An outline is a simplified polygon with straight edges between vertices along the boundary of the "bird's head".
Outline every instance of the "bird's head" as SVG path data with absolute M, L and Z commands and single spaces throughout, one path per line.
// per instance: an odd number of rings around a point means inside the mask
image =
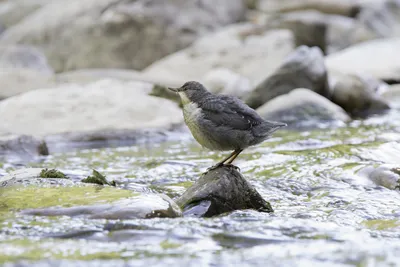
M 207 90 L 201 83 L 193 81 L 190 81 L 185 83 L 182 87 L 178 88 L 167 88 L 174 92 L 178 93 L 182 101 L 183 106 L 184 105 L 193 102 L 197 103 L 198 102 L 202 99 L 209 93 Z

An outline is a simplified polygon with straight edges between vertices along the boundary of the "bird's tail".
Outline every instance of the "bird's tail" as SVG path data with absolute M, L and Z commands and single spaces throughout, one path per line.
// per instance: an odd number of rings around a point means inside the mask
M 282 122 L 268 121 L 264 121 L 263 123 L 257 126 L 257 130 L 255 131 L 255 135 L 261 136 L 265 136 L 266 137 L 270 135 L 274 132 L 280 128 L 288 126 L 287 125 L 287 124 Z

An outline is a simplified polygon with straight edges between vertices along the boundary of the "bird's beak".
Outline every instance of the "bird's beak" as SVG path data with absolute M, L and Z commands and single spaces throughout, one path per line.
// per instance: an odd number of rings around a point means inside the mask
M 179 92 L 181 88 L 172 88 L 168 87 L 168 89 L 176 93 L 178 93 Z

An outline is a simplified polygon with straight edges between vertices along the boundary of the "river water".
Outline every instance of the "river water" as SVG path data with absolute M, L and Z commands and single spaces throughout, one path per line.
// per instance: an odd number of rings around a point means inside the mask
M 386 115 L 374 117 L 364 121 L 355 121 L 343 127 L 333 128 L 326 126 L 316 130 L 279 130 L 272 138 L 260 145 L 246 150 L 239 157 L 236 163 L 244 175 L 271 204 L 276 212 L 269 214 L 248 210 L 235 212 L 208 219 L 190 218 L 165 218 L 126 220 L 98 220 L 81 217 L 47 217 L 22 215 L 15 209 L 11 210 L 0 206 L 0 262 L 7 266 L 252 266 L 392 266 L 400 264 L 400 191 L 380 186 L 370 179 L 367 170 L 383 166 L 400 167 L 400 115 L 397 110 Z M 120 187 L 137 192 L 153 192 L 164 193 L 173 198 L 179 195 L 199 177 L 201 172 L 227 153 L 205 151 L 186 136 L 182 142 L 168 142 L 159 144 L 95 149 L 83 149 L 56 153 L 37 161 L 24 163 L 6 162 L 1 165 L 0 175 L 27 166 L 46 168 L 56 168 L 66 172 L 69 176 L 84 177 L 94 168 L 119 183 Z M 40 194 L 28 201 L 40 201 Z

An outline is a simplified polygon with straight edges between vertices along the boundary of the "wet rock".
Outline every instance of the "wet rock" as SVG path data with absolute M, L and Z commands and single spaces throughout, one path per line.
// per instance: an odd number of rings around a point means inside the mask
M 45 141 L 35 138 L 31 136 L 23 135 L 17 136 L 19 135 L 13 135 L 7 134 L 9 135 L 0 135 L 0 156 L 5 157 L 10 159 L 29 160 L 42 155 L 48 155 L 49 153 L 47 145 Z
M 0 193 L 2 197 L 2 204 L 15 211 L 21 210 L 23 214 L 30 215 L 53 216 L 87 216 L 94 219 L 127 219 L 142 218 L 165 217 L 177 217 L 181 216 L 181 212 L 179 208 L 171 199 L 164 195 L 148 194 L 141 194 L 109 186 L 101 186 L 90 184 L 85 184 L 61 177 L 53 178 L 48 177 L 42 178 L 44 171 L 39 168 L 28 168 L 18 170 L 0 178 Z M 47 170 L 45 176 L 53 176 L 56 172 L 53 170 Z M 48 173 L 50 171 L 52 175 Z
M 241 98 L 245 96 L 252 88 L 250 80 L 228 69 L 224 68 L 218 68 L 212 70 L 206 74 L 204 78 L 203 78 L 205 86 L 212 92 L 217 93 L 228 95 L 237 96 L 235 97 Z
M 328 97 L 330 93 L 326 69 L 324 63 L 324 58 L 321 50 L 317 47 L 310 48 L 305 46 L 301 46 L 288 56 L 279 68 L 256 87 L 246 100 L 246 103 L 253 108 L 257 108 L 274 98 L 281 95 L 286 94 L 297 88 L 307 88 L 323 96 Z
M 235 210 L 248 209 L 253 209 L 262 212 L 273 212 L 271 205 L 266 201 L 262 197 L 245 179 L 234 167 L 228 166 L 224 166 L 210 171 L 203 175 L 175 201 L 183 210 L 184 215 L 200 217 L 210 217 Z
M 7 28 L 16 24 L 22 20 L 30 14 L 39 9 L 54 0 L 28 0 L 30 1 L 22 0 L 5 0 L 0 2 L 0 23 L 7 27 Z
M 400 48 L 400 38 L 390 38 L 388 39 L 374 40 L 355 45 L 338 52 L 328 55 L 325 61 L 328 71 L 333 72 L 347 74 L 354 74 L 369 75 L 377 79 L 392 83 L 396 81 L 400 81 L 400 54 L 396 52 L 399 46 Z
M 399 109 L 400 107 L 400 84 L 396 84 L 389 87 L 387 91 L 382 94 L 382 96 L 390 105 L 393 108 Z
M 325 1 L 317 0 L 287 0 L 283 1 L 279 0 L 260 0 L 258 5 L 258 9 L 268 12 L 273 13 L 282 12 L 286 12 L 300 10 L 316 10 L 324 13 L 331 14 L 335 14 L 352 17 L 358 13 L 360 6 L 357 1 L 337 0 L 323 0 Z
M 281 121 L 287 123 L 289 127 L 296 126 L 302 126 L 317 127 L 322 123 L 332 123 L 341 124 L 350 120 L 349 117 L 343 109 L 322 96 L 308 89 L 299 88 L 294 90 L 287 94 L 275 98 L 258 108 L 257 111 L 263 118 L 275 121 Z
M 380 96 L 377 92 L 380 85 L 379 81 L 369 79 L 360 75 L 343 75 L 338 77 L 333 89 L 331 100 L 335 103 L 340 106 L 350 114 L 353 116 L 360 116 L 362 117 L 370 114 L 381 113 L 389 109 L 389 106 L 386 100 Z
M 385 187 L 392 190 L 396 189 L 400 189 L 400 168 L 398 168 L 392 165 L 384 165 L 377 167 L 369 166 L 365 167 L 358 171 L 358 175 L 366 177 L 377 185 Z
M 144 70 L 144 74 L 159 77 L 172 79 L 183 82 L 190 80 L 196 80 L 202 82 L 202 78 L 211 70 L 217 68 L 225 68 L 249 79 L 253 83 L 257 83 L 267 75 L 273 72 L 279 65 L 282 61 L 295 47 L 293 35 L 289 30 L 259 31 L 253 24 L 238 24 L 228 26 L 215 33 L 207 35 L 197 41 L 188 48 L 170 55 L 152 64 Z
M 228 24 L 242 20 L 246 9 L 242 0 L 223 0 L 218 2 L 218 10 L 214 10 L 214 2 L 209 0 L 205 1 L 161 1 L 85 0 L 87 1 L 73 0 L 66 5 L 62 2 L 56 1 L 50 3 L 22 21 L 10 28 L 2 35 L 0 43 L 5 44 L 17 44 L 21 43 L 34 45 L 42 48 L 56 72 L 91 67 L 102 67 L 142 69 L 154 61 L 162 57 L 187 46 L 201 35 Z
M 28 209 L 21 212 L 26 215 L 47 216 L 87 216 L 91 219 L 104 219 L 115 220 L 134 219 L 153 218 L 157 217 L 166 218 L 173 218 L 181 216 L 181 212 L 178 206 L 168 197 L 164 195 L 148 194 L 150 195 L 141 195 L 117 201 L 107 204 L 88 205 L 63 208 L 56 208 Z
M 77 184 L 74 181 L 67 179 L 54 178 L 46 177 L 47 178 L 41 177 L 41 175 L 44 169 L 40 168 L 26 168 L 24 169 L 16 170 L 7 175 L 0 178 L 0 187 L 23 186 L 65 186 Z
M 177 105 L 171 101 L 147 95 L 153 86 L 152 84 L 139 82 L 125 82 L 109 80 L 104 80 L 83 86 L 71 84 L 52 88 L 36 90 L 4 100 L 0 102 L 0 119 L 3 123 L 2 127 L 6 132 L 44 136 L 65 134 L 65 137 L 88 133 L 91 136 L 95 136 L 97 131 L 104 138 L 108 136 L 104 132 L 111 134 L 117 132 L 127 132 L 131 131 L 137 134 L 146 130 L 166 130 L 183 121 L 181 111 Z

